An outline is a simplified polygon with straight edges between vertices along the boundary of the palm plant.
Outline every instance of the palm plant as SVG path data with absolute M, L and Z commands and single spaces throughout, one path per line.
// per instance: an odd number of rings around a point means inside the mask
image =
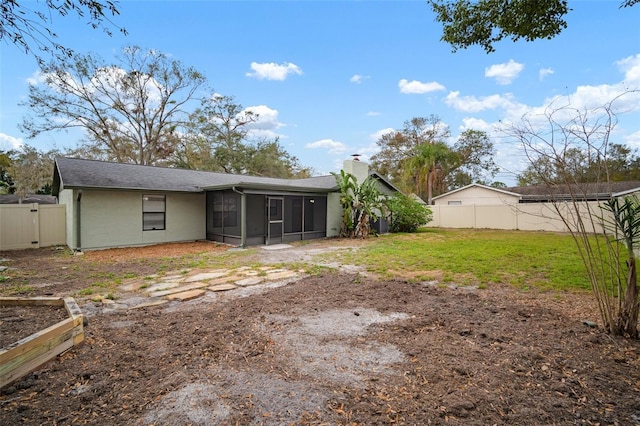
M 356 177 L 351 174 L 341 170 L 339 174 L 333 173 L 340 191 L 340 202 L 342 207 L 343 213 L 342 223 L 340 235 L 344 237 L 355 238 L 364 238 L 368 237 L 371 231 L 371 221 L 377 220 L 379 215 L 384 209 L 384 198 L 378 188 L 376 180 L 370 177 L 366 178 L 359 186 Z
M 616 274 L 615 290 L 614 294 L 617 298 L 617 315 L 607 315 L 612 318 L 611 324 L 606 324 L 614 334 L 627 335 L 633 338 L 638 338 L 638 318 L 640 309 L 639 290 L 637 280 L 636 259 L 635 250 L 640 239 L 640 201 L 637 196 L 627 196 L 622 199 L 618 198 L 612 198 L 603 204 L 603 209 L 610 213 L 609 218 L 605 218 L 603 222 L 608 231 L 614 235 L 613 243 L 619 242 L 625 245 L 627 255 L 626 264 L 626 281 L 621 274 Z M 609 243 L 610 251 L 616 254 L 613 258 L 618 261 L 618 249 Z
M 413 174 L 415 177 L 418 191 L 422 194 L 425 190 L 421 184 L 426 182 L 427 204 L 432 204 L 434 186 L 438 176 L 438 172 L 457 160 L 457 154 L 444 142 L 434 142 L 418 145 L 416 151 L 416 155 L 406 160 L 405 167 L 406 172 Z
M 340 174 L 333 173 L 340 191 L 340 201 L 343 214 L 340 235 L 344 237 L 350 236 L 354 230 L 354 214 L 352 206 L 354 205 L 355 199 L 355 195 L 358 189 L 357 182 L 355 176 L 342 170 L 341 169 Z

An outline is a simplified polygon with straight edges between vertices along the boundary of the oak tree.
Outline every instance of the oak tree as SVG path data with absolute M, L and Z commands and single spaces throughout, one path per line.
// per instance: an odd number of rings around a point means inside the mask
M 203 74 L 191 67 L 187 67 L 155 50 L 144 50 L 137 46 L 125 47 L 116 62 L 109 63 L 94 55 L 77 55 L 51 62 L 41 67 L 40 82 L 30 85 L 28 100 L 24 103 L 31 112 L 25 117 L 21 126 L 29 138 L 33 138 L 44 132 L 79 128 L 84 131 L 85 138 L 81 151 L 92 158 L 147 165 L 162 164 L 173 153 L 180 138 L 180 130 L 187 122 L 191 103 L 204 85 L 206 80 Z
M 450 44 L 454 51 L 475 45 L 479 45 L 488 53 L 494 52 L 494 43 L 506 38 L 510 38 L 514 41 L 522 39 L 529 41 L 540 39 L 551 39 L 559 34 L 567 27 L 566 16 L 570 11 L 567 0 L 427 0 L 436 15 L 436 21 L 443 24 L 443 33 L 441 40 Z M 619 4 L 621 8 L 633 6 L 640 0 L 626 0 Z

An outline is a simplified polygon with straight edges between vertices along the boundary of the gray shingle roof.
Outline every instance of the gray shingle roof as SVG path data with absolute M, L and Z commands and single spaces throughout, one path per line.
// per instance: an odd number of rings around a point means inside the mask
M 640 188 L 640 181 L 622 181 L 620 182 L 604 182 L 584 183 L 568 185 L 562 184 L 543 186 L 517 187 L 504 188 L 507 190 L 521 195 L 523 201 L 559 200 L 577 198 L 582 198 L 590 200 L 609 199 L 612 195 Z
M 269 178 L 244 175 L 237 175 L 212 172 L 138 165 L 59 157 L 55 163 L 53 193 L 58 194 L 60 190 L 74 188 L 116 189 L 166 191 L 179 192 L 202 192 L 208 189 L 221 189 L 235 187 L 258 189 L 284 190 L 310 192 L 328 192 L 336 190 L 337 186 L 335 178 L 331 175 L 300 179 L 291 179 Z

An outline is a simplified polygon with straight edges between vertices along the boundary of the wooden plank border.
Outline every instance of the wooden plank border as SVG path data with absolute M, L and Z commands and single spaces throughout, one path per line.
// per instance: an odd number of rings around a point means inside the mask
M 10 384 L 33 371 L 51 359 L 78 344 L 84 340 L 83 315 L 79 307 L 73 298 L 49 298 L 45 297 L 27 298 L 0 297 L 0 306 L 32 306 L 43 305 L 64 307 L 70 317 L 47 328 L 0 349 L 0 388 Z

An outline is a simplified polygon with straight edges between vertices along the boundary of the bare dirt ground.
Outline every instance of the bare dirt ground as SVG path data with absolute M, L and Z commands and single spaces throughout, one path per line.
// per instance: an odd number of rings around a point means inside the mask
M 82 309 L 91 313 L 85 332 L 85 342 L 0 392 L 0 425 L 36 425 L 215 425 L 346 424 L 549 425 L 560 424 L 640 425 L 640 342 L 611 337 L 583 322 L 599 319 L 589 294 L 557 294 L 518 291 L 507 284 L 481 289 L 402 281 L 380 281 L 351 266 L 344 267 L 279 286 L 255 286 L 250 292 L 233 290 L 218 295 L 139 309 L 109 310 L 90 300 L 79 300 Z M 96 252 L 74 257 L 66 251 L 48 249 L 0 252 L 1 265 L 10 266 L 0 287 L 2 296 L 28 286 L 27 296 L 70 295 L 86 287 L 87 277 L 133 274 L 141 276 L 154 273 L 160 265 L 180 267 L 186 256 L 196 256 L 204 250 L 221 252 L 227 248 L 205 242 Z M 313 260 L 314 254 L 355 246 L 354 242 L 333 240 L 314 243 L 279 251 L 254 250 L 253 261 L 276 263 Z M 19 314 L 0 311 L 3 344 L 21 324 L 52 321 L 46 314 L 18 320 Z

